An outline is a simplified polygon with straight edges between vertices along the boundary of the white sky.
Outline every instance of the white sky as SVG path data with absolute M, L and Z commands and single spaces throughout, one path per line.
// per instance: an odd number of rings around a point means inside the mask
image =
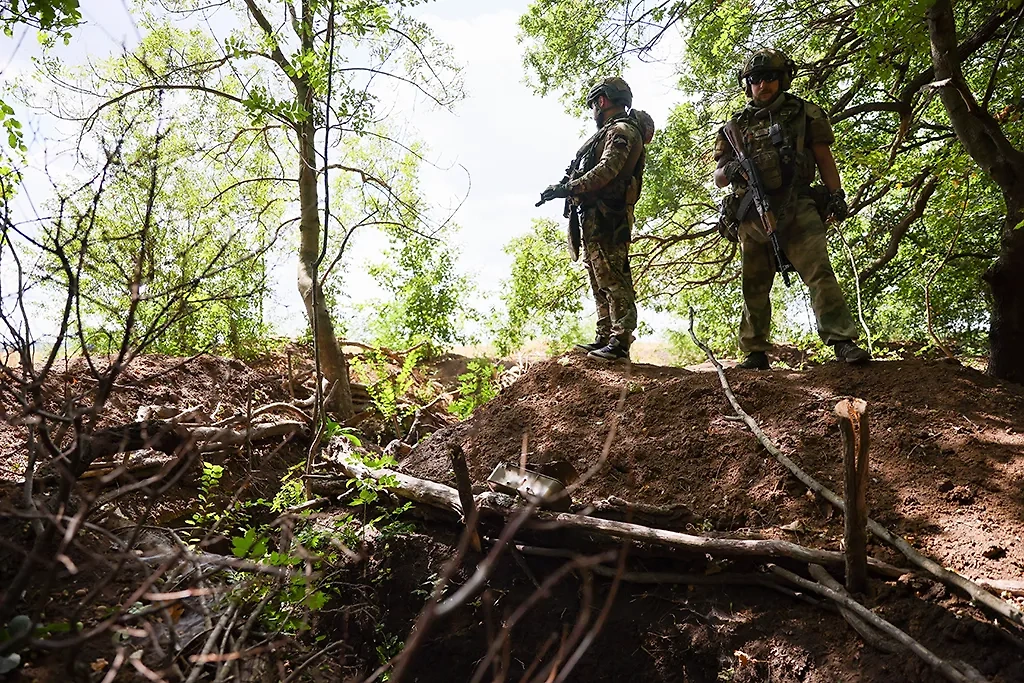
M 512 260 L 501 249 L 510 239 L 528 231 L 533 218 L 546 217 L 562 222 L 559 201 L 534 208 L 541 189 L 558 179 L 585 135 L 594 127 L 588 112 L 568 115 L 555 97 L 539 98 L 526 87 L 516 23 L 529 4 L 528 0 L 437 0 L 418 7 L 415 13 L 443 40 L 454 48 L 455 57 L 464 67 L 466 98 L 455 106 L 454 112 L 432 110 L 421 103 L 409 113 L 411 129 L 430 146 L 428 157 L 447 172 L 424 169 L 421 187 L 431 204 L 452 208 L 466 194 L 468 178 L 459 165 L 466 167 L 473 182 L 467 199 L 453 219 L 462 228 L 457 237 L 461 268 L 495 304 L 501 280 L 506 277 Z M 82 0 L 84 26 L 75 30 L 72 44 L 58 52 L 67 63 L 81 63 L 91 57 L 98 58 L 137 42 L 137 30 L 125 7 L 127 0 Z M 673 105 L 681 99 L 671 64 L 636 64 L 625 74 L 634 92 L 634 105 L 649 112 L 660 128 Z M 295 261 L 291 259 L 275 267 L 276 291 L 273 318 L 285 334 L 294 334 L 304 317 L 294 283 Z M 5 81 L 23 78 L 33 70 L 29 59 L 38 52 L 33 35 L 0 41 L 0 67 Z M 53 143 L 56 122 L 44 113 L 32 116 L 19 111 L 20 118 L 29 127 L 30 163 L 37 170 L 54 158 Z M 368 234 L 358 236 L 353 246 L 353 256 L 379 262 L 383 241 Z M 29 197 L 37 208 L 43 204 L 48 183 L 40 172 L 29 176 Z M 357 300 L 375 295 L 371 280 L 358 281 Z M 666 317 L 653 321 L 642 309 L 639 316 L 663 330 Z

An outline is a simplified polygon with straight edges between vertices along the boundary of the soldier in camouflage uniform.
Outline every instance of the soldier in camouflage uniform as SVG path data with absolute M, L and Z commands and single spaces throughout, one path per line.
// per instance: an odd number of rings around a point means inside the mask
M 569 200 L 570 236 L 576 221 L 582 237 L 582 252 L 597 307 L 597 335 L 594 343 L 579 345 L 589 356 L 608 361 L 627 359 L 637 321 L 634 289 L 628 255 L 632 226 L 632 205 L 636 203 L 641 187 L 644 156 L 644 133 L 639 122 L 626 111 L 632 105 L 632 93 L 627 83 L 621 78 L 605 78 L 590 90 L 586 103 L 592 108 L 598 130 L 580 149 L 562 181 L 547 188 L 542 194 L 542 201 L 563 197 Z M 653 120 L 649 124 L 653 135 Z
M 781 52 L 765 49 L 750 56 L 738 77 L 750 100 L 745 108 L 733 116 L 743 133 L 745 152 L 759 168 L 778 226 L 776 232 L 783 252 L 808 287 L 819 334 L 824 342 L 832 346 L 838 359 L 861 364 L 871 357 L 853 342 L 859 334 L 829 260 L 824 219 L 843 220 L 849 214 L 838 170 L 830 148 L 835 139 L 828 117 L 819 107 L 788 93 L 795 65 Z M 769 369 L 768 357 L 771 316 L 770 293 L 778 263 L 755 209 L 751 208 L 736 226 L 736 217 L 723 216 L 723 234 L 741 245 L 743 308 L 740 330 L 740 347 L 747 355 L 740 367 L 750 369 Z M 718 188 L 731 184 L 737 197 L 745 193 L 746 181 L 724 132 L 720 129 L 715 144 L 717 167 L 714 177 Z M 816 203 L 812 186 L 817 169 L 823 185 L 820 204 Z

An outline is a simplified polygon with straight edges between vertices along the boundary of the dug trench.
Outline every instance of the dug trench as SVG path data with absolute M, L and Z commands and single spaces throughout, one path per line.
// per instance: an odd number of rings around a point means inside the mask
M 582 473 L 600 459 L 613 422 L 619 423 L 604 465 L 573 494 L 578 503 L 616 497 L 657 506 L 684 505 L 689 514 L 683 528 L 696 533 L 783 539 L 822 549 L 842 550 L 843 516 L 811 493 L 770 455 L 743 425 L 727 418 L 733 414 L 715 373 L 646 365 L 597 365 L 582 356 L 569 355 L 539 364 L 465 422 L 433 434 L 400 465 L 403 472 L 454 485 L 449 453 L 456 443 L 464 451 L 474 483 L 482 484 L 496 463 L 520 463 L 525 435 L 529 463 L 568 460 Z M 834 491 L 843 491 L 842 443 L 833 408 L 843 397 L 867 400 L 871 427 L 869 510 L 872 517 L 948 568 L 976 580 L 1019 580 L 1024 572 L 1024 391 L 963 366 L 940 361 L 875 362 L 861 368 L 832 363 L 802 371 L 725 371 L 738 400 L 772 440 L 803 469 Z M 600 634 L 572 675 L 575 681 L 933 681 L 939 674 L 906 654 L 884 654 L 866 645 L 839 615 L 754 586 L 713 587 L 630 584 L 621 588 Z M 945 658 L 965 661 L 991 680 L 1024 680 L 1024 654 L 970 601 L 932 580 L 908 576 L 897 580 L 873 579 L 864 604 Z M 423 680 L 443 680 L 428 672 L 455 669 L 454 681 L 466 678 L 485 647 L 483 617 L 468 614 L 419 653 Z M 582 597 L 562 592 L 546 601 L 511 639 L 512 677 L 531 663 L 546 639 L 575 623 Z M 654 559 L 638 552 L 633 568 L 713 573 L 737 568 L 712 558 Z M 534 588 L 510 559 L 505 579 L 491 584 L 501 602 L 491 610 L 500 614 Z M 901 554 L 874 541 L 868 552 L 877 558 L 907 567 Z M 595 615 L 612 583 L 606 578 L 595 585 Z M 549 562 L 535 567 L 539 579 L 556 566 Z
M 457 609 L 431 623 L 426 638 L 411 651 L 406 681 L 471 681 L 479 667 L 482 680 L 556 679 L 576 650 L 562 645 L 592 638 L 563 681 L 941 681 L 938 672 L 907 651 L 885 652 L 865 643 L 829 602 L 795 590 L 777 592 L 761 582 L 768 562 L 754 558 L 730 559 L 636 543 L 626 550 L 585 533 L 534 529 L 516 539 L 521 545 L 572 549 L 577 559 L 609 548 L 615 553 L 601 573 L 565 569 L 568 559 L 531 554 L 530 549 L 500 554 L 485 584 Z M 536 363 L 464 422 L 441 428 L 415 446 L 396 466 L 401 473 L 454 487 L 451 452 L 461 448 L 478 492 L 497 463 L 519 464 L 524 450 L 529 464 L 568 460 L 580 473 L 601 464 L 573 494 L 574 510 L 614 497 L 637 505 L 628 519 L 704 537 L 778 539 L 821 550 L 842 551 L 843 515 L 812 493 L 774 459 L 733 415 L 716 373 L 646 365 L 598 365 L 572 354 Z M 833 408 L 844 397 L 867 401 L 871 428 L 869 514 L 942 565 L 976 581 L 1021 582 L 1024 564 L 1024 388 L 996 381 L 970 368 L 939 361 L 876 361 L 860 369 L 828 364 L 804 370 L 724 371 L 738 400 L 772 440 L 803 469 L 834 491 L 842 491 L 842 446 Z M 408 642 L 434 584 L 458 554 L 461 527 L 453 515 L 406 515 L 401 533 L 362 537 L 358 557 L 337 570 L 341 587 L 301 634 L 263 666 L 241 669 L 247 680 L 284 680 L 322 642 L 344 641 L 344 645 L 301 674 L 310 680 L 363 680 Z M 1018 634 L 957 592 L 915 570 L 901 554 L 871 538 L 870 555 L 908 570 L 900 578 L 873 574 L 860 602 L 948 662 L 957 662 L 993 682 L 1024 681 L 1024 652 Z M 253 367 L 209 358 L 196 368 L 168 370 L 156 381 L 117 394 L 105 424 L 128 422 L 138 406 L 154 402 L 242 410 L 256 391 L 261 401 L 289 401 L 291 390 L 282 384 L 281 359 Z M 295 439 L 269 446 L 254 445 L 224 459 L 224 489 L 232 493 L 241 479 L 262 497 L 271 498 L 283 473 L 305 458 L 306 442 Z M 84 573 L 58 581 L 57 592 L 26 596 L 53 616 L 70 610 L 68 596 L 84 594 L 91 579 Z M 152 521 L 165 526 L 189 514 L 197 485 L 194 478 L 168 491 Z M 483 526 L 483 552 L 466 551 L 443 598 L 468 582 L 502 529 L 492 520 Z M 20 680 L 52 680 L 64 675 L 56 659 L 31 655 L 31 668 L 19 670 Z M 482 663 L 502 625 L 523 610 L 494 663 Z M 704 577 L 739 576 L 730 586 L 667 581 L 666 573 Z M 132 592 L 136 578 L 130 572 L 105 589 L 110 604 Z M 105 640 L 91 643 L 83 658 L 96 662 L 114 660 L 114 649 Z M 319 509 L 325 524 L 352 509 L 345 500 Z M 145 501 L 128 495 L 118 509 L 134 521 Z M 0 429 L 5 454 L 18 451 L 15 431 Z M 175 359 L 146 359 L 150 371 L 174 367 Z M 807 577 L 807 564 L 782 560 L 777 563 Z M 205 550 L 226 552 L 231 540 L 221 538 Z M 8 579 L 15 565 L 0 561 L 0 579 Z M 0 504 L 11 505 L 18 494 L 9 488 Z M 536 585 L 561 576 L 545 594 Z M 1022 607 L 1022 598 L 1005 592 L 1002 598 Z M 101 680 L 107 668 L 81 675 Z M 646 519 L 652 509 L 672 513 Z

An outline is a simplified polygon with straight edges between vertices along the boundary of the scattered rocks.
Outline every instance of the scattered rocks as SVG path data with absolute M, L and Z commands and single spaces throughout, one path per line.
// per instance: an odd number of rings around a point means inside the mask
M 966 505 L 972 503 L 975 497 L 974 491 L 970 487 L 961 485 L 953 488 L 947 493 L 946 498 L 949 502 L 961 505 Z

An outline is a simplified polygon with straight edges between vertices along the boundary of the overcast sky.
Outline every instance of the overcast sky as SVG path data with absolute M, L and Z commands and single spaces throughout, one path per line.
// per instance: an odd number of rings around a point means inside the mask
M 456 59 L 463 65 L 466 96 L 451 112 L 435 110 L 421 102 L 405 113 L 415 134 L 429 146 L 428 158 L 449 171 L 425 170 L 421 185 L 429 201 L 441 207 L 456 205 L 465 195 L 466 199 L 453 220 L 462 227 L 457 237 L 461 269 L 470 275 L 482 291 L 496 294 L 511 262 L 501 249 L 512 238 L 527 231 L 533 218 L 546 217 L 561 221 L 559 201 L 534 208 L 540 189 L 557 180 L 582 140 L 594 127 L 588 112 L 567 113 L 555 97 L 539 98 L 527 88 L 522 63 L 522 46 L 517 43 L 517 21 L 529 4 L 527 0 L 436 0 L 416 8 L 416 15 L 429 25 L 438 37 L 453 46 Z M 138 32 L 122 0 L 82 0 L 84 26 L 75 30 L 73 43 L 59 52 L 69 64 L 104 56 L 138 42 Z M 671 63 L 634 65 L 625 75 L 633 90 L 635 106 L 649 111 L 660 128 L 672 106 L 681 99 Z M 302 325 L 303 314 L 294 283 L 295 261 L 278 264 L 273 320 L 289 334 Z M 37 53 L 34 35 L 16 36 L 0 49 L 0 66 L 5 80 L 24 78 L 31 70 L 30 58 Z M 39 169 L 45 156 L 53 163 L 55 123 L 43 113 L 22 117 L 29 126 L 30 164 Z M 353 255 L 378 262 L 383 241 L 366 233 L 355 242 Z M 29 197 L 36 207 L 43 203 L 47 185 L 41 174 L 30 177 Z M 366 280 L 359 283 L 361 299 L 374 294 Z

